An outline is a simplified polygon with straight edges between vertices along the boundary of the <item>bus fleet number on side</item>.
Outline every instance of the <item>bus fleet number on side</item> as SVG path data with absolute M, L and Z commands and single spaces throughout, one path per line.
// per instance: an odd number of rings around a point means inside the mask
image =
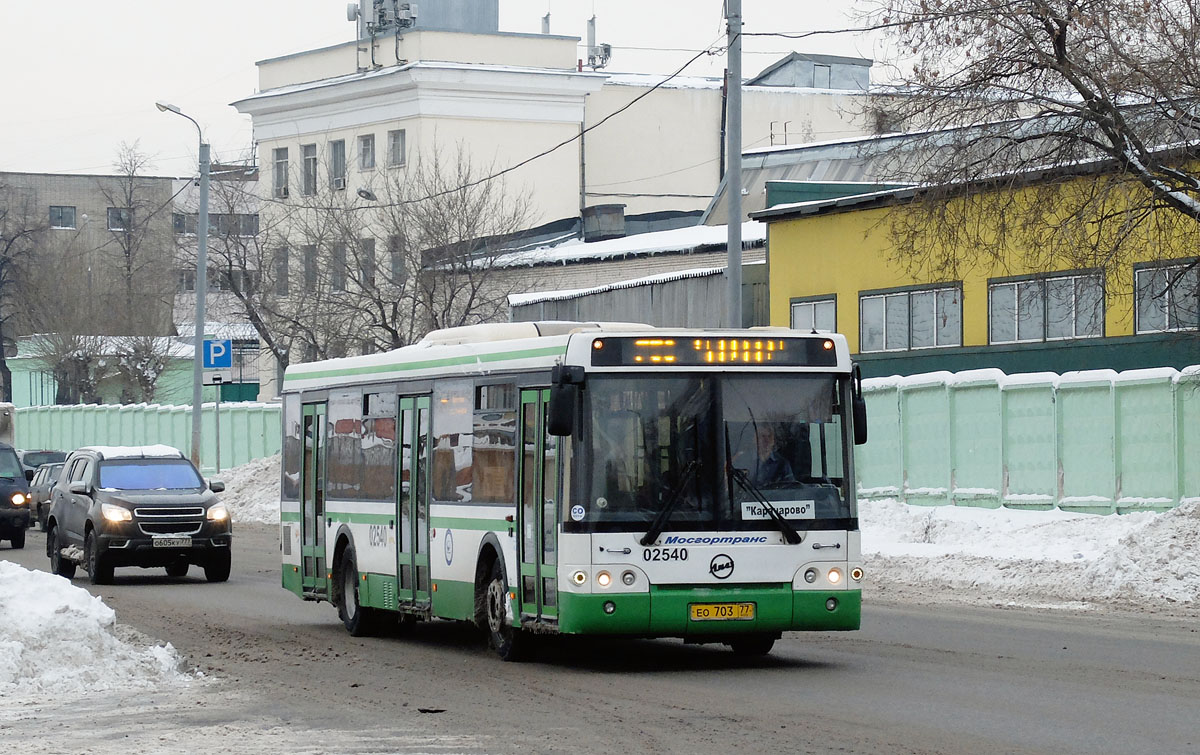
M 648 548 L 643 550 L 643 560 L 647 562 L 656 561 L 686 561 L 688 558 L 688 552 L 686 548 Z

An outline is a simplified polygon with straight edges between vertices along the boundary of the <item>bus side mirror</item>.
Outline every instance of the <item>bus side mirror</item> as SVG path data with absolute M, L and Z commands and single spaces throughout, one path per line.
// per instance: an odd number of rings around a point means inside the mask
M 861 376 L 861 371 L 858 365 L 854 365 L 852 377 L 852 419 L 854 427 L 854 445 L 861 445 L 866 443 L 868 438 L 867 413 L 865 400 L 862 393 Z
M 570 436 L 573 432 L 576 407 L 578 402 L 579 388 L 584 379 L 584 371 L 582 367 L 557 365 L 553 369 L 547 420 L 548 424 L 547 433 L 557 436 Z

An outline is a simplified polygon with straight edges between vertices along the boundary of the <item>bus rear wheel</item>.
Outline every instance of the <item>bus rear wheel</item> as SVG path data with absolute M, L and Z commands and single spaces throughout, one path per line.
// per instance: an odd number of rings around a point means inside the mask
M 503 661 L 518 661 L 523 657 L 527 639 L 523 631 L 513 626 L 509 621 L 507 608 L 509 599 L 507 583 L 502 562 L 498 558 L 493 561 L 490 576 L 486 586 L 484 595 L 486 626 L 490 646 Z
M 355 637 L 374 635 L 377 624 L 377 610 L 364 607 L 360 603 L 358 587 L 359 577 L 356 562 L 356 555 L 352 545 L 347 545 L 343 551 L 339 563 L 338 573 L 339 579 L 337 600 L 338 614 L 348 632 Z
M 770 634 L 755 634 L 731 640 L 727 643 L 736 655 L 749 657 L 769 655 L 777 638 Z

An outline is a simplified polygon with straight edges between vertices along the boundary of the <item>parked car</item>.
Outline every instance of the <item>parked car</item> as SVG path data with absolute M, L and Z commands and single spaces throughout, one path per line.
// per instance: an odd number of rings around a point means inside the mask
M 38 468 L 29 484 L 31 500 L 31 527 L 34 519 L 44 532 L 51 501 L 51 490 L 53 485 L 58 479 L 64 463 L 63 462 L 44 464 Z
M 50 463 L 60 463 L 66 459 L 67 453 L 63 451 L 41 449 L 43 450 L 18 450 L 17 454 L 21 462 L 26 480 L 31 481 L 36 470 L 42 465 Z
M 52 492 L 52 501 L 47 520 L 47 551 L 53 572 L 70 579 L 79 563 L 83 565 L 94 584 L 109 583 L 118 566 L 165 567 L 168 576 L 183 577 L 192 564 L 203 567 L 208 582 L 227 581 L 231 566 L 231 525 L 229 512 L 214 494 L 225 490 L 221 480 L 206 481 L 177 449 L 159 445 L 134 447 L 84 447 L 71 452 Z
M 9 539 L 14 549 L 24 548 L 26 531 L 30 520 L 30 499 L 28 483 L 24 475 L 20 461 L 14 448 L 6 443 L 0 443 L 0 540 Z

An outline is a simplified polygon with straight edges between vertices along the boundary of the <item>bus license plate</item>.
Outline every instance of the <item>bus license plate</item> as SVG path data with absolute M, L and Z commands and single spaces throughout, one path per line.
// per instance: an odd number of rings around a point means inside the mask
M 690 620 L 695 621 L 753 620 L 755 616 L 755 603 L 747 602 L 743 603 L 721 603 L 689 604 Z
M 160 537 L 153 539 L 153 547 L 158 548 L 182 548 L 191 547 L 192 541 L 190 537 L 176 537 L 172 538 Z

